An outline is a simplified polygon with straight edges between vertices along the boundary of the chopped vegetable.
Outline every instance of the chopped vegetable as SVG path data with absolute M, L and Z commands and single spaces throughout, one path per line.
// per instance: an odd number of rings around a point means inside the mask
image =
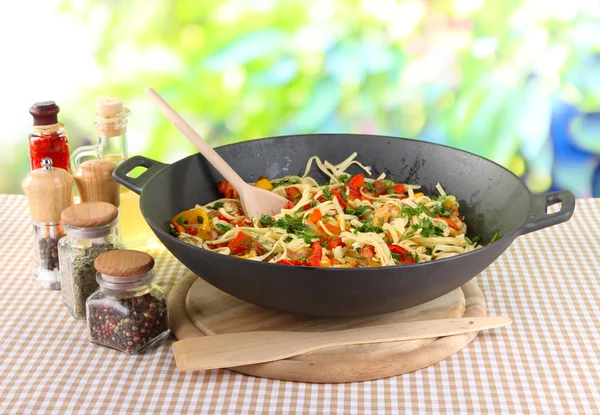
M 492 243 L 500 239 L 501 237 L 499 233 L 495 233 L 491 241 L 489 242 Z
M 375 251 L 373 246 L 369 245 L 368 245 L 359 249 L 359 255 L 364 258 L 368 259 L 372 259 L 375 255 Z
M 297 202 L 301 199 L 302 195 L 301 191 L 296 187 L 294 186 L 290 186 L 292 187 L 287 187 L 285 190 L 287 198 L 291 201 L 295 203 Z
M 307 220 L 311 223 L 315 223 L 321 220 L 322 216 L 323 216 L 321 211 L 319 209 L 315 209 L 310 215 Z
M 267 190 L 269 191 L 273 189 L 273 186 L 269 180 L 265 178 L 262 178 L 256 182 L 255 186 L 262 189 Z
M 401 194 L 405 192 L 406 190 L 403 184 L 397 184 L 390 187 L 398 194 Z
M 352 189 L 358 192 L 359 192 L 361 188 L 365 185 L 364 174 L 358 174 L 354 176 L 353 176 L 351 180 L 348 181 L 348 186 Z
M 409 252 L 409 251 L 402 247 L 398 245 L 394 244 L 390 245 L 388 245 L 389 248 L 393 258 L 401 262 L 410 264 L 411 263 L 415 263 L 415 260 Z
M 227 198 L 238 199 L 239 199 L 239 195 L 238 193 L 233 186 L 229 182 L 225 181 L 220 181 L 218 182 L 217 183 L 217 190 Z
M 314 267 L 319 267 L 322 257 L 322 247 L 320 243 L 318 242 L 313 242 L 312 246 L 313 248 L 313 253 L 307 259 L 307 264 Z
M 306 262 L 299 260 L 283 259 L 276 262 L 278 264 L 288 265 L 295 266 L 303 266 L 307 265 Z

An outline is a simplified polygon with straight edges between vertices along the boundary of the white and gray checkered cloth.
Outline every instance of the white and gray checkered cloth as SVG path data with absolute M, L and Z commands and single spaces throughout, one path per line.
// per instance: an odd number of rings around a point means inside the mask
M 31 275 L 31 232 L 24 196 L 0 195 L 0 413 L 104 414 L 109 413 L 223 413 L 314 414 L 438 413 L 442 414 L 495 413 L 529 413 L 600 414 L 600 199 L 579 200 L 574 217 L 568 223 L 518 238 L 508 251 L 477 279 L 487 301 L 489 315 L 507 315 L 515 321 L 509 328 L 481 333 L 469 346 L 445 361 L 415 373 L 370 382 L 343 384 L 309 384 L 254 378 L 225 370 L 185 373 L 176 368 L 171 349 L 172 338 L 166 339 L 144 354 L 131 356 L 87 343 L 85 323 L 73 320 L 61 301 L 60 292 L 43 291 L 34 286 Z M 156 260 L 157 282 L 169 290 L 186 269 L 165 250 L 151 251 Z

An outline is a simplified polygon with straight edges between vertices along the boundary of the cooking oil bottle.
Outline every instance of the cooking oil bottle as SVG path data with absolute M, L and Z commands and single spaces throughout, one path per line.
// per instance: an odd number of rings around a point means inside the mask
M 98 141 L 96 145 L 80 147 L 73 152 L 71 158 L 72 170 L 76 171 L 75 176 L 82 170 L 89 171 L 100 171 L 88 165 L 96 160 L 100 160 L 114 163 L 116 167 L 127 158 L 127 117 L 131 115 L 130 110 L 123 106 L 122 100 L 115 98 L 100 98 L 96 102 L 95 126 L 98 137 Z M 152 231 L 145 221 L 140 211 L 139 204 L 139 196 L 123 186 L 119 186 L 119 195 L 116 199 L 119 210 L 120 224 L 123 241 L 127 247 L 141 249 L 158 242 Z M 115 204 L 115 197 L 110 200 L 100 200 Z M 92 195 L 95 192 L 87 192 Z M 103 192 L 96 192 L 97 195 Z

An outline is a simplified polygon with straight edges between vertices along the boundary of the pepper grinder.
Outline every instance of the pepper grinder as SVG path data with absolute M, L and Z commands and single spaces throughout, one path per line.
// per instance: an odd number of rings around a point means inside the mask
M 112 161 L 102 160 L 91 160 L 84 162 L 77 167 L 74 178 L 82 203 L 89 202 L 106 202 L 112 204 L 118 208 L 120 204 L 120 190 L 118 182 L 111 176 L 116 167 L 116 163 Z
M 60 280 L 58 254 L 58 242 L 64 233 L 61 221 L 61 212 L 73 204 L 73 177 L 65 170 L 61 168 L 53 168 L 52 158 L 44 158 L 41 162 L 41 167 L 30 172 L 22 182 L 22 187 L 27 198 L 32 222 L 33 236 L 33 271 L 34 281 L 42 288 L 52 290 L 60 290 Z

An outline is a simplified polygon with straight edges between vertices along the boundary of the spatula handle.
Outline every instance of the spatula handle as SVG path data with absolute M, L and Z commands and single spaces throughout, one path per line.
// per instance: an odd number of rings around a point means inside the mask
M 217 171 L 239 191 L 246 183 L 227 163 L 212 147 L 208 145 L 198 133 L 151 87 L 146 90 L 146 96 L 169 121 L 186 137 L 211 164 Z
M 330 332 L 319 333 L 332 343 L 337 345 L 377 343 L 392 341 L 403 341 L 419 339 L 431 337 L 441 337 L 483 330 L 505 326 L 511 324 L 511 318 L 500 316 L 488 317 L 464 318 L 431 320 L 426 322 L 426 324 L 422 321 L 406 322 L 395 324 L 390 324 Z

